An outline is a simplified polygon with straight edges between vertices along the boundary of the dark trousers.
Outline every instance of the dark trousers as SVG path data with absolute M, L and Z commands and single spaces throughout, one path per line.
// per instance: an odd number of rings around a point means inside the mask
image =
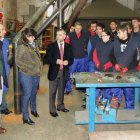
M 65 82 L 63 72 L 63 70 L 60 70 L 58 73 L 58 74 L 55 80 L 53 81 L 49 81 L 49 106 L 50 112 L 56 112 L 56 109 L 55 102 L 57 90 L 58 90 L 57 103 L 57 109 L 63 109 L 64 107 L 64 102 L 63 104 L 64 98 L 64 86 Z
M 29 116 L 28 107 L 30 101 L 30 105 L 31 111 L 35 112 L 36 110 L 36 97 L 38 85 L 40 77 L 38 76 L 31 76 L 21 72 L 19 72 L 19 79 L 21 84 L 22 90 L 22 109 L 23 119 L 29 119 Z

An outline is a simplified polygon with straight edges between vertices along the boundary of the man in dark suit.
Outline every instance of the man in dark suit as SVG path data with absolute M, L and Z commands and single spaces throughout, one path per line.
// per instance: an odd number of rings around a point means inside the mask
M 64 30 L 63 29 L 59 29 L 57 32 L 56 38 L 56 42 L 53 43 L 48 46 L 46 52 L 47 52 L 45 57 L 44 58 L 44 63 L 50 64 L 49 65 L 48 77 L 49 81 L 49 107 L 51 116 L 56 117 L 58 116 L 56 109 L 55 103 L 56 95 L 57 90 L 58 90 L 58 94 L 57 99 L 58 97 L 57 107 L 57 111 L 68 112 L 70 111 L 64 107 L 64 94 L 65 82 L 69 76 L 69 67 L 73 62 L 73 58 L 72 47 L 68 44 L 64 42 L 65 37 L 66 39 L 66 34 Z

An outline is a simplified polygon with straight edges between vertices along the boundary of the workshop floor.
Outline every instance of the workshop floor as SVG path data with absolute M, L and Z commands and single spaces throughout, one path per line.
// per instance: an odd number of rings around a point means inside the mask
M 32 115 L 31 117 L 35 122 L 34 126 L 23 125 L 22 120 L 22 116 L 20 115 L 16 115 L 12 114 L 7 116 L 2 115 L 2 124 L 7 130 L 6 134 L 1 134 L 0 136 L 0 140 L 54 140 L 87 140 L 88 132 L 88 127 L 85 125 L 75 125 L 75 111 L 82 110 L 83 110 L 81 107 L 82 103 L 82 99 L 84 95 L 83 93 L 80 93 L 74 89 L 72 94 L 70 95 L 66 95 L 65 98 L 65 103 L 66 107 L 71 111 L 69 113 L 65 113 L 59 112 L 58 111 L 59 117 L 55 118 L 52 118 L 49 113 L 48 104 L 48 89 L 47 70 L 47 66 L 45 66 L 43 70 L 43 72 L 41 76 L 40 88 L 39 93 L 37 97 L 38 112 L 40 116 L 39 118 L 34 118 Z M 140 124 L 108 124 L 104 125 L 96 125 L 96 129 L 95 133 L 91 135 L 92 139 L 97 140 L 105 140 L 103 139 L 110 140 L 140 140 Z M 10 80 L 10 87 L 9 94 L 7 97 L 8 104 L 9 108 L 13 110 L 13 87 L 12 89 L 13 82 L 14 81 Z M 11 73 L 10 79 L 12 79 L 12 70 Z

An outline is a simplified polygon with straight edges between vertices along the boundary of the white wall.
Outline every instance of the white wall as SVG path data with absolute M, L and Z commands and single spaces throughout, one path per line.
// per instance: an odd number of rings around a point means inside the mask
M 23 22 L 23 16 L 21 15 L 29 15 L 29 1 L 28 0 L 24 0 L 20 1 L 22 0 L 17 0 L 17 19 L 21 22 Z
M 7 25 L 6 22 L 7 20 L 10 21 L 8 20 L 12 21 L 16 20 L 17 14 L 17 5 L 16 0 L 0 0 L 0 9 L 1 7 L 4 14 L 3 20 L 3 24 L 6 26 Z
M 116 1 L 125 6 L 133 10 L 134 10 L 135 2 L 135 0 L 116 0 Z
M 44 0 L 17 0 L 17 17 L 20 22 L 23 22 L 23 16 L 21 15 L 29 15 L 29 5 L 35 5 L 35 7 L 39 7 Z
M 31 5 L 35 5 L 36 7 L 40 7 L 43 1 L 44 2 L 46 0 L 29 0 L 29 2 Z

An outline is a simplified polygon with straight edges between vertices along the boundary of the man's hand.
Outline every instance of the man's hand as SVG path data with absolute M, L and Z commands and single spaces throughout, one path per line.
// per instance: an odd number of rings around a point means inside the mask
M 128 68 L 127 67 L 123 67 L 125 68 L 122 68 L 122 72 L 124 73 L 128 72 Z
M 61 59 L 57 59 L 57 64 L 62 65 L 63 65 L 63 61 Z
M 98 62 L 96 65 L 97 70 L 98 68 L 99 70 L 100 65 Z
M 140 71 L 140 64 L 139 64 L 136 69 L 138 71 Z
M 121 66 L 118 64 L 115 65 L 115 70 L 118 72 L 122 71 L 121 70 Z
M 106 71 L 113 66 L 111 62 L 110 61 L 105 64 L 104 65 L 104 71 Z
M 63 60 L 63 65 L 66 66 L 68 65 L 68 61 L 66 59 L 64 62 Z

